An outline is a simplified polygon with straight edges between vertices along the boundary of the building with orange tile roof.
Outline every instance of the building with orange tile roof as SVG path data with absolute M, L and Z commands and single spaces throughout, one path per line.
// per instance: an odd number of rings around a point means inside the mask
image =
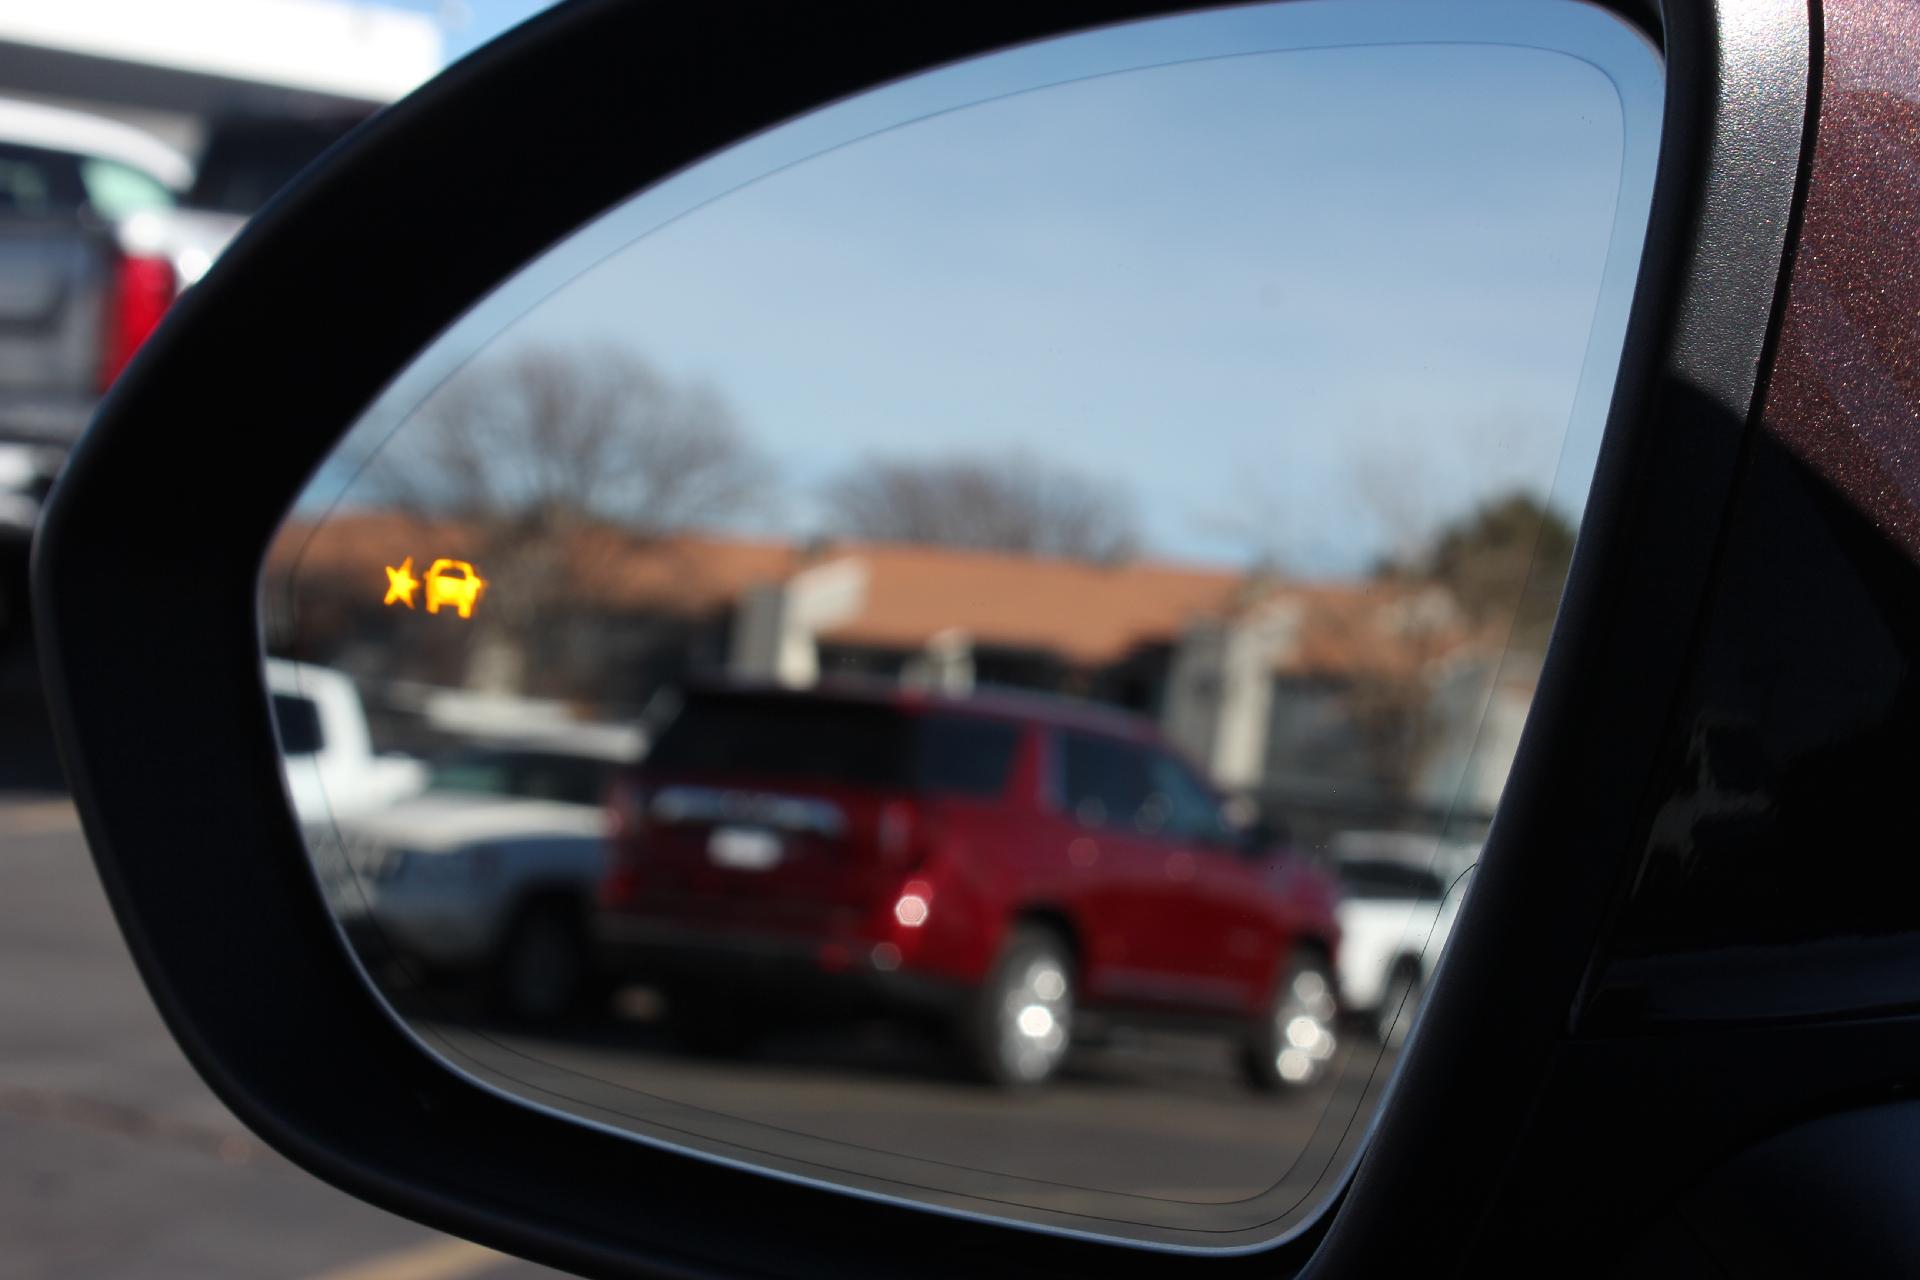
M 1367 760 L 1399 750 L 1410 778 L 1425 746 L 1386 743 L 1356 705 L 1404 711 L 1446 681 L 1456 704 L 1461 675 L 1496 662 L 1501 640 L 1470 628 L 1445 592 L 1432 586 L 1371 581 L 1293 582 L 1216 567 L 1140 559 L 1112 564 L 954 548 L 850 541 L 815 544 L 691 534 L 650 541 L 592 526 L 517 543 L 449 521 L 429 522 L 391 511 L 356 511 L 284 529 L 267 563 L 269 640 L 284 653 L 354 667 L 379 652 L 392 674 L 443 684 L 486 683 L 476 652 L 489 643 L 515 648 L 502 682 L 523 692 L 633 711 L 658 687 L 703 670 L 804 683 L 838 673 L 1043 688 L 1112 702 L 1152 717 L 1226 784 L 1246 787 L 1283 777 L 1291 790 L 1386 767 Z M 417 565 L 445 555 L 469 560 L 493 582 L 473 630 L 424 625 L 380 606 L 385 568 L 411 554 Z

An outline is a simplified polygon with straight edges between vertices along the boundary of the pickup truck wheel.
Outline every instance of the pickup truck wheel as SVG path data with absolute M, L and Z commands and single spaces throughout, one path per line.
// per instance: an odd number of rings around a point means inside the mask
M 1337 1008 L 1330 974 L 1324 960 L 1314 951 L 1295 951 L 1286 962 L 1275 985 L 1269 1013 L 1251 1029 L 1242 1047 L 1241 1062 L 1244 1075 L 1255 1089 L 1272 1092 L 1305 1089 L 1324 1077 L 1337 1045 L 1335 1023 Z
M 974 1068 L 986 1081 L 1005 1087 L 1030 1087 L 1043 1083 L 1058 1071 L 1070 1047 L 1074 1002 L 1074 971 L 1070 950 L 1053 931 L 1037 926 L 1017 927 L 970 1010 L 968 1035 Z
M 555 1022 L 582 1011 L 592 981 L 592 965 L 588 941 L 577 909 L 571 904 L 555 900 L 531 904 L 516 916 L 497 954 L 493 986 L 494 1002 L 502 1014 L 516 1021 L 535 1024 Z

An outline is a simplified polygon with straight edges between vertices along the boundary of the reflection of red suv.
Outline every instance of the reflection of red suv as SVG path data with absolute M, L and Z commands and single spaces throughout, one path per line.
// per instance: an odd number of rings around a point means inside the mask
M 811 991 L 880 997 L 887 1009 L 941 1012 L 958 1028 L 979 1071 L 1006 1084 L 1044 1080 L 1064 1058 L 1076 1010 L 1097 1010 L 1110 1020 L 1178 1015 L 1223 1027 L 1240 1040 L 1249 1078 L 1268 1088 L 1312 1082 L 1333 1052 L 1333 888 L 1321 874 L 1239 835 L 1227 822 L 1218 796 L 1140 720 L 1096 707 L 1019 694 L 952 699 L 903 691 L 715 689 L 689 693 L 643 763 L 615 786 L 613 851 L 597 925 L 605 959 L 621 976 L 649 979 L 666 989 L 670 1017 L 685 1035 L 715 1043 L 748 1030 L 751 1008 Z

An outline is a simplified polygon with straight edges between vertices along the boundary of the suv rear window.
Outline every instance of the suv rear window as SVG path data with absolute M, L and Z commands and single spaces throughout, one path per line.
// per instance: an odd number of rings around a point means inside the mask
M 771 695 L 691 698 L 661 733 L 645 760 L 646 769 L 663 773 L 719 773 L 823 781 L 856 786 L 978 796 L 998 795 L 1006 785 L 1021 731 L 1014 724 L 966 715 L 913 715 L 886 705 Z

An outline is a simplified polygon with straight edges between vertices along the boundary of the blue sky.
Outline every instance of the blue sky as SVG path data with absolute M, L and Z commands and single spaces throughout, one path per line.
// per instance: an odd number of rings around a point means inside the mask
M 1338 0 L 1175 19 L 1060 41 L 887 88 L 756 140 L 640 196 L 528 271 L 421 364 L 446 368 L 518 344 L 622 343 L 674 377 L 716 387 L 784 478 L 781 532 L 806 533 L 827 521 L 816 500 L 822 479 L 865 458 L 1014 452 L 1075 467 L 1131 496 L 1158 554 L 1232 563 L 1263 549 L 1301 573 L 1351 573 L 1476 500 L 1519 486 L 1578 511 L 1599 440 L 1650 188 L 1661 85 L 1657 56 L 1613 20 L 1577 4 L 1422 6 Z M 465 39 L 500 28 L 537 6 L 470 0 Z M 419 397 L 406 379 L 366 429 L 385 433 Z
M 455 59 L 540 10 L 550 7 L 550 3 L 536 3 L 529 0 L 376 0 L 380 7 L 401 9 L 427 14 L 436 18 L 442 30 L 448 62 Z

